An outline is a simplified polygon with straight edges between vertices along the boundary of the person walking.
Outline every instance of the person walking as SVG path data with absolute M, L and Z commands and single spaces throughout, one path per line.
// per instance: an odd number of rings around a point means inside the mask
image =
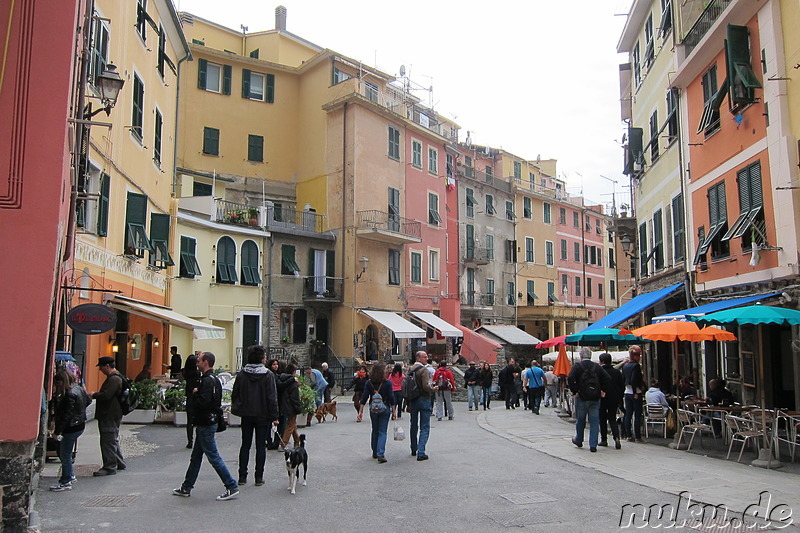
M 482 391 L 481 404 L 484 410 L 490 409 L 490 405 L 492 394 L 493 372 L 490 365 L 485 360 L 481 364 L 481 368 L 479 376 L 479 381 Z
M 402 363 L 396 363 L 393 368 L 388 378 L 392 385 L 392 389 L 394 397 L 394 402 L 396 419 L 402 419 L 402 412 L 405 407 L 404 397 L 402 390 L 402 384 L 404 376 L 403 367 Z
M 184 391 L 186 399 L 187 425 L 186 423 L 187 442 L 186 449 L 193 449 L 193 443 L 194 427 L 192 421 L 194 411 L 191 392 L 198 386 L 200 379 L 200 374 L 197 368 L 197 364 L 198 358 L 197 354 L 193 354 L 186 358 L 184 369 L 182 371 L 182 376 L 185 381 Z
M 447 366 L 446 361 L 442 360 L 439 364 L 437 369 L 434 374 L 433 381 L 437 386 L 436 399 L 436 409 L 435 413 L 438 421 L 441 421 L 444 415 L 447 414 L 449 420 L 453 420 L 454 416 L 452 402 L 452 393 L 455 389 L 455 380 L 451 370 Z M 443 404 L 445 413 L 442 411 Z
M 329 368 L 329 363 L 323 362 L 321 366 L 321 373 L 327 384 L 326 388 L 324 390 L 324 398 L 323 396 L 324 403 L 331 403 L 331 393 L 332 389 L 335 384 L 335 378 L 333 372 Z
M 589 420 L 589 444 L 591 452 L 596 452 L 598 444 L 600 401 L 602 397 L 608 389 L 610 380 L 607 373 L 596 363 L 590 360 L 592 353 L 590 348 L 584 346 L 581 350 L 581 361 L 573 366 L 567 379 L 569 387 L 575 398 L 576 435 L 571 441 L 578 447 L 582 447 L 587 416 Z
M 75 479 L 73 467 L 73 452 L 77 439 L 84 433 L 86 418 L 86 408 L 92 401 L 81 384 L 77 382 L 74 375 L 66 369 L 62 368 L 57 371 L 54 380 L 54 418 L 55 426 L 53 434 L 58 443 L 58 452 L 61 463 L 61 474 L 57 484 L 49 486 L 49 490 L 57 492 L 71 490 Z
M 518 400 L 516 392 L 515 377 L 518 372 L 514 358 L 510 358 L 507 363 L 507 364 L 498 374 L 498 385 L 500 386 L 501 396 L 505 402 L 506 409 L 515 409 Z
M 419 397 L 410 400 L 409 404 L 411 416 L 410 427 L 410 444 L 412 456 L 416 456 L 418 461 L 423 461 L 429 458 L 425 451 L 430 432 L 430 418 L 432 410 L 432 398 L 437 389 L 431 382 L 431 376 L 426 367 L 428 360 L 428 354 L 424 351 L 417 351 L 415 357 L 416 361 L 409 372 L 416 381 L 416 387 L 420 394 Z
M 182 359 L 181 355 L 178 354 L 178 350 L 177 346 L 171 346 L 170 349 L 171 356 L 170 373 L 170 377 L 173 379 L 178 379 L 181 373 Z
M 360 402 L 361 406 L 357 416 L 360 421 L 363 415 L 364 406 L 369 405 L 372 431 L 371 436 L 372 457 L 380 463 L 386 463 L 385 452 L 389 419 L 396 419 L 392 383 L 386 379 L 386 366 L 382 363 L 378 363 L 372 366 L 369 380 L 366 384 L 362 398 Z M 380 401 L 374 400 L 376 394 L 380 394 Z
M 309 380 L 309 384 L 316 394 L 316 400 L 315 398 L 316 407 L 319 407 L 322 403 L 325 389 L 328 387 L 328 383 L 323 376 L 320 370 L 310 367 L 306 367 L 305 372 Z M 310 425 L 310 423 L 306 425 Z M 310 422 L 310 415 L 309 420 Z
M 299 384 L 295 376 L 296 367 L 290 363 L 285 366 L 285 372 L 279 376 L 278 388 L 281 392 L 279 399 L 279 406 L 281 414 L 286 416 L 286 425 L 282 437 L 283 448 L 285 449 L 288 445 L 290 436 L 292 438 L 295 447 L 299 444 L 300 438 L 297 428 L 297 416 L 302 413 L 302 404 L 300 399 Z
M 544 395 L 545 387 L 545 373 L 539 366 L 538 361 L 532 360 L 528 369 L 523 372 L 523 390 L 528 397 L 527 404 L 534 414 L 539 415 L 541 402 Z
M 280 400 L 285 383 L 280 382 L 280 376 L 284 370 L 283 363 L 276 359 L 270 359 L 267 363 L 268 369 L 273 373 L 275 380 L 278 399 L 279 421 L 275 431 L 271 435 L 271 440 L 268 439 L 267 450 L 277 450 L 281 445 L 281 439 L 286 426 L 287 420 L 286 416 L 281 409 Z
M 555 375 L 553 371 L 553 366 L 548 366 L 545 375 L 545 388 L 544 407 L 551 407 L 555 408 L 560 406 L 558 390 L 559 380 L 558 376 Z
M 215 498 L 219 501 L 223 501 L 237 498 L 240 489 L 219 454 L 215 439 L 218 424 L 223 415 L 221 406 L 222 394 L 222 385 L 213 372 L 215 361 L 215 355 L 210 352 L 201 352 L 198 358 L 197 366 L 201 376 L 198 386 L 192 390 L 194 409 L 194 418 L 193 422 L 196 428 L 196 437 L 189 464 L 184 480 L 180 487 L 173 490 L 175 496 L 189 497 L 198 477 L 204 454 L 225 486 L 225 492 Z
M 612 365 L 612 360 L 611 355 L 607 353 L 602 353 L 599 357 L 602 369 L 608 374 L 610 381 L 609 386 L 605 396 L 601 399 L 600 408 L 600 441 L 599 446 L 608 446 L 608 426 L 610 426 L 616 449 L 621 449 L 620 435 L 617 420 L 617 412 L 623 398 L 624 386 L 624 379 L 621 372 Z
M 478 410 L 480 403 L 480 393 L 481 389 L 480 380 L 480 370 L 478 369 L 475 361 L 471 361 L 469 364 L 469 368 L 465 371 L 464 376 L 465 386 L 467 390 L 468 402 L 468 410 L 473 411 L 473 404 L 476 411 Z
M 231 413 L 241 418 L 241 444 L 239 454 L 238 485 L 247 484 L 249 456 L 253 438 L 255 432 L 256 455 L 255 460 L 255 486 L 264 485 L 264 470 L 266 459 L 267 441 L 270 435 L 270 425 L 277 426 L 279 417 L 277 393 L 274 374 L 266 368 L 266 350 L 261 344 L 248 347 L 247 365 L 236 375 L 232 391 L 231 402 Z
M 625 433 L 628 437 L 629 442 L 642 442 L 641 434 L 642 420 L 642 406 L 645 387 L 642 371 L 640 363 L 642 350 L 639 345 L 632 345 L 629 349 L 629 361 L 623 364 L 621 371 L 624 378 L 624 383 L 625 387 L 624 394 L 625 413 L 623 421 Z M 633 419 L 633 427 L 630 426 Z
M 122 413 L 119 398 L 123 390 L 123 376 L 115 369 L 115 358 L 107 356 L 98 358 L 97 366 L 106 378 L 100 390 L 92 395 L 93 399 L 97 401 L 95 418 L 97 418 L 102 460 L 102 467 L 92 474 L 96 477 L 116 474 L 118 470 L 124 470 L 127 466 L 123 457 L 119 442 L 119 430 L 122 417 Z
M 355 373 L 351 383 L 347 388 L 343 389 L 343 393 L 345 393 L 349 390 L 354 390 L 353 399 L 353 404 L 356 412 L 360 412 L 360 402 L 364 389 L 366 381 L 368 380 L 367 369 L 365 365 L 361 365 L 359 369 Z

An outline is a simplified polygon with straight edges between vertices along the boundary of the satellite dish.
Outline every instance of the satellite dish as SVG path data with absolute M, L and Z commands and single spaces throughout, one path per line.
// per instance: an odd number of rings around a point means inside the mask
M 401 65 L 399 70 L 400 76 L 405 76 L 406 72 L 406 68 L 405 65 Z

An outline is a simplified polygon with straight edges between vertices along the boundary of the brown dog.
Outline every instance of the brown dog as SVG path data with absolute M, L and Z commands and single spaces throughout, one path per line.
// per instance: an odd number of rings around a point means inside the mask
M 334 399 L 332 402 L 326 403 L 321 404 L 317 409 L 315 413 L 318 423 L 325 422 L 326 416 L 331 415 L 334 421 L 338 421 L 336 406 L 336 402 Z

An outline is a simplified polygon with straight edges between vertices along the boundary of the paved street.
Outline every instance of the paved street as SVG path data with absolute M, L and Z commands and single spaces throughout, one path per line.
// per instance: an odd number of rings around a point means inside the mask
M 491 411 L 467 412 L 466 404 L 456 403 L 456 420 L 439 422 L 433 417 L 428 462 L 418 462 L 409 454 L 408 441 L 387 443 L 388 463 L 381 465 L 371 459 L 368 422 L 357 424 L 352 406 L 342 402 L 339 421 L 305 428 L 310 456 L 309 482 L 293 496 L 287 492 L 283 454 L 269 452 L 265 486 L 244 485 L 239 499 L 225 503 L 213 500 L 224 488 L 206 462 L 190 499 L 172 497 L 171 490 L 180 485 L 189 457 L 183 428 L 161 425 L 124 427 L 124 447 L 129 457 L 129 469 L 113 477 L 91 478 L 91 472 L 99 462 L 96 424 L 92 422 L 79 442 L 78 481 L 71 492 L 53 493 L 46 490 L 57 474 L 58 462 L 49 462 L 39 485 L 37 507 L 41 531 L 253 531 L 279 527 L 286 531 L 501 531 L 513 526 L 535 531 L 585 531 L 617 531 L 623 504 L 678 505 L 678 492 L 688 489 L 695 500 L 726 506 L 737 512 L 758 501 L 761 490 L 769 490 L 773 497 L 771 508 L 781 503 L 794 505 L 795 517 L 800 516 L 796 494 L 800 479 L 796 474 L 770 471 L 646 444 L 624 445 L 623 450 L 603 449 L 592 455 L 587 448 L 577 449 L 569 441 L 574 428 L 546 408 L 541 417 L 519 410 L 507 411 L 500 405 Z M 232 428 L 218 438 L 222 455 L 235 477 L 239 430 Z M 408 416 L 399 421 L 408 429 Z M 800 531 L 794 525 L 782 531 Z M 681 510 L 677 517 L 690 516 Z

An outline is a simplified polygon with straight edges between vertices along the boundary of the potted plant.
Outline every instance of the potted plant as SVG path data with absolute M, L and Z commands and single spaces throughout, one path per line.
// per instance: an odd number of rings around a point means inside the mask
M 302 409 L 301 417 L 304 413 L 307 417 L 305 427 L 310 426 L 314 412 L 316 411 L 316 400 L 317 394 L 307 383 L 306 376 L 301 376 L 298 378 L 299 386 L 299 390 Z
M 258 208 L 254 207 L 249 207 L 247 211 L 249 219 L 249 225 L 254 226 L 259 226 L 259 212 Z
M 247 218 L 249 218 L 245 210 L 238 209 L 229 211 L 225 214 L 225 218 L 227 222 L 234 224 L 247 224 Z
M 187 423 L 186 402 L 185 387 L 185 381 L 180 381 L 172 387 L 168 389 L 164 392 L 164 399 L 163 404 L 165 409 L 174 413 L 174 424 L 178 426 L 185 426 Z
M 137 408 L 127 415 L 123 417 L 122 422 L 136 424 L 149 424 L 155 421 L 158 403 L 161 393 L 161 388 L 155 380 L 149 379 L 132 383 L 132 388 L 138 393 L 139 401 Z
M 291 343 L 292 340 L 290 336 L 286 335 L 282 337 L 281 341 L 284 343 Z

